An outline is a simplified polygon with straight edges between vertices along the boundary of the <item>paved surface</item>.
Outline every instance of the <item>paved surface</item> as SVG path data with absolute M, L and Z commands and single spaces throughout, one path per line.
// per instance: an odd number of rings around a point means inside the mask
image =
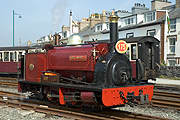
M 154 83 L 159 84 L 163 84 L 176 85 L 180 85 L 180 80 L 175 80 L 167 79 L 157 78 L 156 81 L 152 81 L 150 80 L 148 81 Z

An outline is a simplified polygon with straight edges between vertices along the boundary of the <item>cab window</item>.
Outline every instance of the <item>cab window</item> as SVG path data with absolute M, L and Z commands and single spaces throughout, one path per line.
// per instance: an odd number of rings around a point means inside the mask
M 137 48 L 136 44 L 132 44 L 131 47 L 131 60 L 136 60 L 137 59 L 136 48 Z

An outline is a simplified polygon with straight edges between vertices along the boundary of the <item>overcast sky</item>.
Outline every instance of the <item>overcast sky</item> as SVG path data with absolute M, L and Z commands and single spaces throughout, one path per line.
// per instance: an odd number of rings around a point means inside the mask
M 21 14 L 22 18 L 19 18 L 17 14 L 15 17 L 15 46 L 20 45 L 25 45 L 29 39 L 33 42 L 36 42 L 36 40 L 43 36 L 47 35 L 50 33 L 54 34 L 56 32 L 60 32 L 61 30 L 61 26 L 64 25 L 68 25 L 68 19 L 69 11 L 72 10 L 73 14 L 73 19 L 76 20 L 81 20 L 82 17 L 88 17 L 90 10 L 90 13 L 101 13 L 103 9 L 104 10 L 113 10 L 111 9 L 126 10 L 131 11 L 131 7 L 135 5 L 133 4 L 138 2 L 144 4 L 149 8 L 150 8 L 151 4 L 151 0 L 96 0 L 1 0 L 0 5 L 0 47 L 3 46 L 12 46 L 12 19 L 13 17 L 12 12 L 14 9 L 15 13 Z M 175 0 L 168 0 L 171 1 L 173 5 L 174 3 L 175 5 Z

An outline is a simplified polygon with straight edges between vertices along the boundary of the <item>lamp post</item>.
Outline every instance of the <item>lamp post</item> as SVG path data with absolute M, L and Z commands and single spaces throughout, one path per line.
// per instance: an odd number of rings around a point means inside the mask
M 15 15 L 18 15 L 19 18 L 22 18 L 20 14 L 15 13 L 13 9 L 13 48 L 14 46 L 14 39 L 15 33 L 14 35 L 15 29 L 15 24 L 14 23 L 15 19 Z

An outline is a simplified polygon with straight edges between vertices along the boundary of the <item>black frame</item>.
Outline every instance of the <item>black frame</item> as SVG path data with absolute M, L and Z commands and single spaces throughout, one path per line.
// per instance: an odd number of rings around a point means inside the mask
M 130 33 L 126 33 L 126 38 L 134 37 L 134 33 L 132 32 Z M 128 36 L 128 35 L 133 35 L 129 37 Z

